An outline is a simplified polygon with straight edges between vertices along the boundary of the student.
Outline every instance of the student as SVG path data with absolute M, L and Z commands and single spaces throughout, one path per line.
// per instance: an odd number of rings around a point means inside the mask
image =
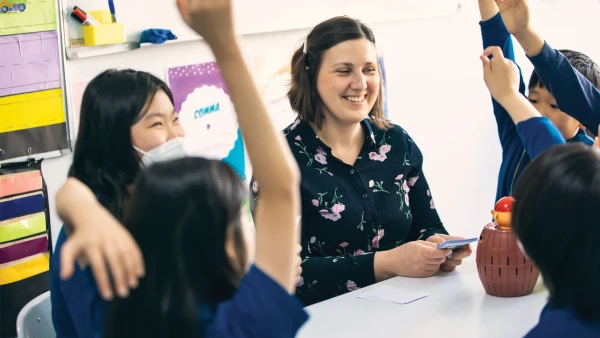
M 539 123 L 547 124 L 551 122 L 558 128 L 567 142 L 581 142 L 592 146 L 593 140 L 586 135 L 584 131 L 578 129 L 578 122 L 558 110 L 555 103 L 544 94 L 544 90 L 540 85 L 539 81 L 535 81 L 535 72 L 530 83 L 530 101 L 540 113 L 549 119 L 534 120 L 526 122 L 519 126 L 511 118 L 504 107 L 493 99 L 493 107 L 503 152 L 503 158 L 499 174 L 496 200 L 511 194 L 515 183 L 532 158 L 552 144 L 537 143 L 533 148 L 528 148 L 519 135 L 524 133 L 518 129 L 527 129 L 527 125 Z M 511 36 L 504 24 L 497 5 L 493 0 L 479 0 L 479 6 L 482 20 L 480 23 L 484 49 L 493 46 L 499 46 L 506 57 L 514 62 L 515 60 Z M 520 94 L 525 94 L 525 85 L 521 76 L 519 87 Z M 539 100 L 539 95 L 544 95 L 546 99 L 541 104 Z
M 373 32 L 361 22 L 347 17 L 335 17 L 316 25 L 308 35 L 303 46 L 294 53 L 292 60 L 292 79 L 289 97 L 292 108 L 298 112 L 299 118 L 285 130 L 286 137 L 301 171 L 301 189 L 302 211 L 301 215 L 302 275 L 296 294 L 307 306 L 396 276 L 421 277 L 431 276 L 440 271 L 453 271 L 471 252 L 470 247 L 453 252 L 436 249 L 437 244 L 456 237 L 448 236 L 435 208 L 431 192 L 423 171 L 423 155 L 416 143 L 403 128 L 384 120 L 382 105 L 382 81 Z M 251 185 L 259 206 L 262 201 L 262 182 L 257 176 Z
M 524 171 L 522 176 L 515 188 L 512 221 L 512 228 L 520 242 L 525 254 L 530 257 L 538 268 L 549 291 L 549 300 L 540 317 L 539 323 L 527 334 L 526 338 L 579 337 L 577 338 L 600 337 L 600 292 L 597 287 L 600 283 L 600 254 L 597 248 L 600 232 L 597 220 L 600 201 L 600 159 L 598 151 L 580 144 L 569 144 L 552 147 L 535 158 Z
M 558 109 L 550 109 L 548 115 L 560 129 L 569 123 L 571 131 L 574 125 L 573 120 L 566 117 L 565 113 L 577 120 L 590 131 L 595 131 L 600 122 L 600 67 L 589 57 L 581 53 L 569 50 L 554 50 L 547 42 L 543 40 L 531 26 L 529 8 L 527 2 L 523 0 L 496 0 L 504 23 L 507 29 L 516 39 L 522 47 L 535 68 L 529 84 L 530 89 L 535 88 L 539 95 L 532 97 L 534 105 L 540 105 L 543 110 L 554 104 L 554 98 Z M 583 133 L 578 132 L 578 136 Z M 569 135 L 564 136 L 568 139 Z
M 123 220 L 130 189 L 140 171 L 140 154 L 136 148 L 157 157 L 167 147 L 182 145 L 179 138 L 185 136 L 173 106 L 172 94 L 164 82 L 147 73 L 130 70 L 108 70 L 95 77 L 87 86 L 82 102 L 81 121 L 67 186 L 81 181 L 98 199 L 92 206 L 101 205 L 117 220 Z M 58 237 L 54 254 L 51 259 L 51 296 L 53 323 L 58 337 L 101 337 L 107 305 L 105 298 L 110 298 L 106 282 L 102 283 L 104 298 L 99 293 L 91 270 L 72 269 L 72 263 L 61 262 L 62 250 L 71 226 L 77 224 L 84 224 L 89 227 L 100 226 L 87 221 L 95 221 L 97 213 L 75 199 L 65 205 L 59 193 L 57 197 L 57 209 L 65 224 Z M 131 248 L 119 256 L 111 258 L 110 263 L 118 261 L 137 266 L 131 275 L 115 271 L 113 275 L 120 296 L 127 296 L 128 288 L 136 285 L 138 279 L 143 273 L 139 248 L 130 245 L 131 237 L 126 231 L 116 230 L 121 238 L 115 243 L 109 243 L 118 249 L 123 243 Z M 67 280 L 60 280 L 60 266 L 70 265 L 72 276 Z M 76 213 L 72 218 L 65 214 L 64 209 L 76 209 Z M 91 257 L 97 267 L 98 256 L 97 251 Z M 96 277 L 106 274 L 95 269 Z
M 294 248 L 295 216 L 298 212 L 297 170 L 286 145 L 274 129 L 251 79 L 233 32 L 230 1 L 210 1 L 178 2 L 185 21 L 212 47 L 235 107 L 245 107 L 245 113 L 238 116 L 251 159 L 260 163 L 254 167 L 257 176 L 270 177 L 269 196 L 256 217 L 258 246 L 255 261 L 245 278 L 241 278 L 253 260 L 242 248 L 251 249 L 251 241 L 238 218 L 242 209 L 242 183 L 229 168 L 219 163 L 197 159 L 183 160 L 172 166 L 159 166 L 148 174 L 151 178 L 140 182 L 141 191 L 131 210 L 135 239 L 142 244 L 144 259 L 148 261 L 146 275 L 129 302 L 115 304 L 115 313 L 121 313 L 123 308 L 138 308 L 148 292 L 170 303 L 167 317 L 160 317 L 161 306 L 142 306 L 136 313 L 149 315 L 138 317 L 149 330 L 144 336 L 163 336 L 167 334 L 197 331 L 204 336 L 222 336 L 226 333 L 256 336 L 293 336 L 307 317 L 300 304 L 288 295 L 294 288 L 295 253 Z M 57 209 L 61 218 L 73 225 L 75 231 L 64 244 L 66 237 L 62 232 L 63 247 L 58 247 L 53 264 L 53 304 L 59 304 L 53 314 L 59 337 L 102 337 L 106 304 L 100 297 L 90 272 L 73 269 L 73 258 L 85 258 L 91 264 L 99 285 L 105 285 L 104 259 L 110 264 L 113 277 L 140 269 L 141 263 L 121 256 L 136 249 L 128 240 L 130 236 L 119 224 L 128 201 L 124 197 L 120 203 L 107 204 L 108 191 L 124 188 L 124 192 L 135 191 L 129 182 L 97 187 L 76 176 L 69 179 L 57 195 Z M 183 156 L 178 124 L 171 100 L 161 101 L 162 105 L 153 104 L 163 91 L 165 98 L 170 98 L 167 86 L 162 86 L 153 99 L 126 90 L 127 86 L 137 88 L 136 73 L 128 73 L 132 79 L 123 83 L 123 89 L 114 83 L 105 83 L 101 88 L 119 88 L 123 96 L 143 97 L 142 105 L 138 110 L 113 92 L 89 104 L 100 109 L 85 114 L 105 128 L 97 128 L 116 138 L 115 143 L 78 145 L 98 139 L 81 134 L 75 152 L 105 147 L 115 159 L 122 158 L 122 153 L 132 152 L 135 156 L 131 166 L 132 180 L 139 176 L 140 162 L 144 165 Z M 140 231 L 136 216 L 149 212 L 147 208 L 135 208 L 142 203 L 142 197 L 154 196 L 152 203 L 165 203 L 157 189 L 176 187 L 192 189 L 178 192 L 177 197 L 182 198 L 191 192 L 201 191 L 180 208 L 187 207 L 187 213 L 170 214 L 170 218 L 197 215 L 204 221 L 191 228 L 184 222 L 170 223 L 171 228 L 179 224 L 179 231 L 208 231 L 216 236 L 197 236 L 192 244 L 200 249 L 214 248 L 204 266 L 178 265 L 184 261 L 198 264 L 187 255 L 197 253 L 185 243 L 161 242 L 167 236 L 164 232 L 148 246 L 147 237 L 158 233 L 165 223 L 158 222 L 158 217 L 152 217 L 155 223 L 142 222 L 149 232 Z M 174 282 L 186 295 L 197 295 L 190 300 L 198 302 L 198 316 L 193 320 L 185 299 L 169 292 Z M 123 168 L 105 158 L 105 162 L 86 167 L 90 173 L 103 172 L 103 164 L 114 170 L 113 175 L 122 178 Z M 161 259 L 173 259 L 170 266 L 156 265 L 155 251 L 173 245 L 167 253 L 177 249 L 180 256 L 166 255 Z M 129 334 L 117 330 L 142 330 L 137 326 L 109 325 L 107 335 L 136 336 L 139 331 Z M 179 184 L 157 187 L 153 177 L 167 178 L 171 172 L 177 173 L 171 180 L 187 179 Z M 133 127 L 111 116 L 105 109 L 119 107 L 114 113 L 130 114 Z M 150 149 L 151 137 L 164 134 L 173 136 L 168 140 Z M 98 82 L 91 81 L 83 102 L 91 101 Z M 186 278 L 197 271 L 203 271 L 202 280 Z M 133 138 L 118 139 L 120 134 L 106 132 L 116 129 Z M 127 280 L 126 287 L 137 287 L 137 279 Z M 220 193 L 221 198 L 207 198 L 203 193 Z M 72 279 L 61 281 L 58 275 L 59 261 L 63 270 L 61 276 Z M 155 279 L 156 275 L 174 277 L 169 281 Z M 246 304 L 260 307 L 248 313 Z M 209 283 L 220 274 L 219 285 Z M 136 128 L 138 119 L 143 124 L 140 133 Z M 113 205 L 121 210 L 120 214 L 109 209 Z M 125 297 L 129 291 L 125 288 L 118 294 Z M 165 216 L 169 212 L 154 206 L 151 211 L 163 210 Z M 100 161 L 101 156 L 84 160 Z M 148 317 L 161 319 L 148 323 Z M 215 213 L 211 223 L 209 209 Z M 261 318 L 255 318 L 252 313 L 261 313 Z M 172 268 L 174 273 L 162 274 Z M 220 303 L 232 297 L 232 301 Z

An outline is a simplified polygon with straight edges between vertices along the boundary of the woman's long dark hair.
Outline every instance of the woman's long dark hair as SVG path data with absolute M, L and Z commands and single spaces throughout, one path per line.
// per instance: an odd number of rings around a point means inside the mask
M 111 305 L 105 328 L 105 337 L 139 337 L 152 338 L 183 337 L 202 337 L 203 333 L 200 317 L 200 304 L 211 309 L 218 303 L 231 298 L 245 269 L 246 263 L 245 246 L 241 227 L 240 212 L 247 197 L 247 192 L 239 175 L 228 165 L 220 161 L 190 157 L 169 162 L 157 163 L 144 170 L 135 188 L 126 224 L 142 250 L 147 274 L 127 298 L 115 300 Z M 237 254 L 233 262 L 228 258 L 225 243 L 229 235 L 233 239 Z
M 131 127 L 143 117 L 155 95 L 160 90 L 164 91 L 173 103 L 172 93 L 164 82 L 149 73 L 131 70 L 118 70 L 110 69 L 96 76 L 88 85 L 83 96 L 81 108 L 79 129 L 69 176 L 76 178 L 88 186 L 96 195 L 102 204 L 118 219 L 122 220 L 125 201 L 129 195 L 127 187 L 133 183 L 140 170 L 140 159 L 133 147 L 131 136 Z

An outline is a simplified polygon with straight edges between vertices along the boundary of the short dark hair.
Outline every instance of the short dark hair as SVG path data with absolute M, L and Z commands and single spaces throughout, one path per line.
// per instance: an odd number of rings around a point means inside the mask
M 173 103 L 173 96 L 166 83 L 149 73 L 127 69 L 123 70 L 109 69 L 96 76 L 87 86 L 83 96 L 80 113 L 80 121 L 77 139 L 74 149 L 73 160 L 68 176 L 76 178 L 88 186 L 97 196 L 102 204 L 117 218 L 122 220 L 125 202 L 129 195 L 128 186 L 132 185 L 140 170 L 140 158 L 133 146 L 131 135 L 131 127 L 143 117 L 157 92 L 163 90 Z
M 523 245 L 525 252 L 533 261 L 539 269 L 550 292 L 550 305 L 557 308 L 571 307 L 579 317 L 587 321 L 600 320 L 600 289 L 600 252 L 597 248 L 600 237 L 600 231 L 598 207 L 600 206 L 600 156 L 596 151 L 588 146 L 578 143 L 551 147 L 533 160 L 525 169 L 518 181 L 514 193 L 515 203 L 513 208 L 512 223 L 513 230 Z
M 299 116 L 303 121 L 315 123 L 317 127 L 321 128 L 324 117 L 322 110 L 323 103 L 317 89 L 317 76 L 321 66 L 323 54 L 329 49 L 338 44 L 349 40 L 366 39 L 375 44 L 375 38 L 371 29 L 358 20 L 343 16 L 339 16 L 327 20 L 314 27 L 307 37 L 306 42 L 306 53 L 304 53 L 304 45 L 295 51 L 291 64 L 291 86 L 288 95 L 292 109 L 297 112 Z M 380 81 L 378 98 L 369 114 L 373 122 L 381 129 L 389 129 L 392 125 L 384 118 L 383 105 L 383 85 Z M 378 69 L 379 74 L 383 81 L 381 69 Z
M 592 83 L 596 89 L 600 89 L 600 67 L 591 58 L 584 54 L 576 51 L 566 49 L 562 49 L 558 51 L 563 54 L 574 68 Z M 531 75 L 528 87 L 529 90 L 537 86 L 541 88 L 545 87 L 541 81 L 536 71 L 534 70 Z
M 246 259 L 240 213 L 248 195 L 240 176 L 228 165 L 221 161 L 192 157 L 154 164 L 143 171 L 134 189 L 130 211 L 127 216 L 126 225 L 142 251 L 146 272 L 138 287 L 127 298 L 117 299 L 112 303 L 107 317 L 105 337 L 141 337 L 156 338 L 179 337 L 203 337 L 204 328 L 198 317 L 200 305 L 212 310 L 219 303 L 232 297 L 245 271 Z M 229 259 L 225 243 L 230 234 L 234 242 L 237 256 L 235 262 Z

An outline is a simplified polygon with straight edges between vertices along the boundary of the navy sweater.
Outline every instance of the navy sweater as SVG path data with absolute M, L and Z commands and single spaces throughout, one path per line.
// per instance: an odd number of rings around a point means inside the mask
M 564 138 L 546 117 L 535 117 L 515 125 L 508 113 L 497 101 L 493 100 L 493 108 L 502 149 L 502 162 L 498 178 L 496 201 L 505 196 L 511 195 L 513 187 L 524 169 L 534 157 L 553 145 L 566 143 Z M 534 65 L 539 64 L 544 70 L 538 73 L 542 81 L 556 98 L 558 104 L 564 112 L 572 116 L 581 122 L 586 121 L 588 129 L 595 123 L 596 129 L 599 122 L 581 119 L 581 115 L 590 114 L 590 107 L 596 102 L 600 103 L 600 93 L 596 92 L 597 96 L 589 97 L 591 89 L 580 83 L 586 79 L 581 76 L 573 75 L 573 71 L 578 74 L 567 61 L 561 63 L 563 56 L 546 45 L 543 53 L 531 59 Z M 512 38 L 498 13 L 494 18 L 480 23 L 484 49 L 490 46 L 498 46 L 502 48 L 505 57 L 515 61 Z M 586 135 L 581 129 L 569 142 L 579 142 L 592 145 L 594 141 Z M 520 93 L 525 95 L 525 84 L 521 73 L 519 89 Z M 573 91 L 572 87 L 585 88 L 577 92 L 579 96 L 569 94 Z M 596 120 L 600 120 L 600 108 L 598 108 Z M 562 84 L 554 85 L 555 81 Z

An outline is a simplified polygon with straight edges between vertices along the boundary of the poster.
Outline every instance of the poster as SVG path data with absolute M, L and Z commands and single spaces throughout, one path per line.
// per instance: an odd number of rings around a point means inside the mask
M 0 0 L 0 36 L 27 33 L 31 33 L 45 31 L 57 31 L 56 18 L 55 1 L 49 0 Z
M 71 81 L 70 84 L 70 107 L 72 114 L 72 122 L 70 126 L 74 131 L 75 139 L 79 130 L 80 112 L 83 95 L 87 86 L 91 79 L 85 79 L 87 80 Z
M 179 112 L 179 120 L 185 131 L 185 146 L 187 154 L 222 160 L 231 165 L 245 180 L 245 154 L 242 136 L 228 91 L 222 78 L 216 62 L 205 63 L 168 68 L 167 73 L 168 84 L 173 93 L 176 111 Z
M 49 89 L 59 88 L 61 86 L 60 75 L 60 64 L 57 31 L 45 32 L 28 34 L 7 36 L 0 36 L 0 75 L 0 97 L 5 96 Z
M 296 114 L 291 108 L 287 94 L 290 87 L 291 79 L 291 62 L 293 51 L 273 51 L 263 54 L 254 54 L 250 56 L 250 64 L 255 81 L 262 93 L 264 101 L 277 130 L 283 130 L 295 121 Z

